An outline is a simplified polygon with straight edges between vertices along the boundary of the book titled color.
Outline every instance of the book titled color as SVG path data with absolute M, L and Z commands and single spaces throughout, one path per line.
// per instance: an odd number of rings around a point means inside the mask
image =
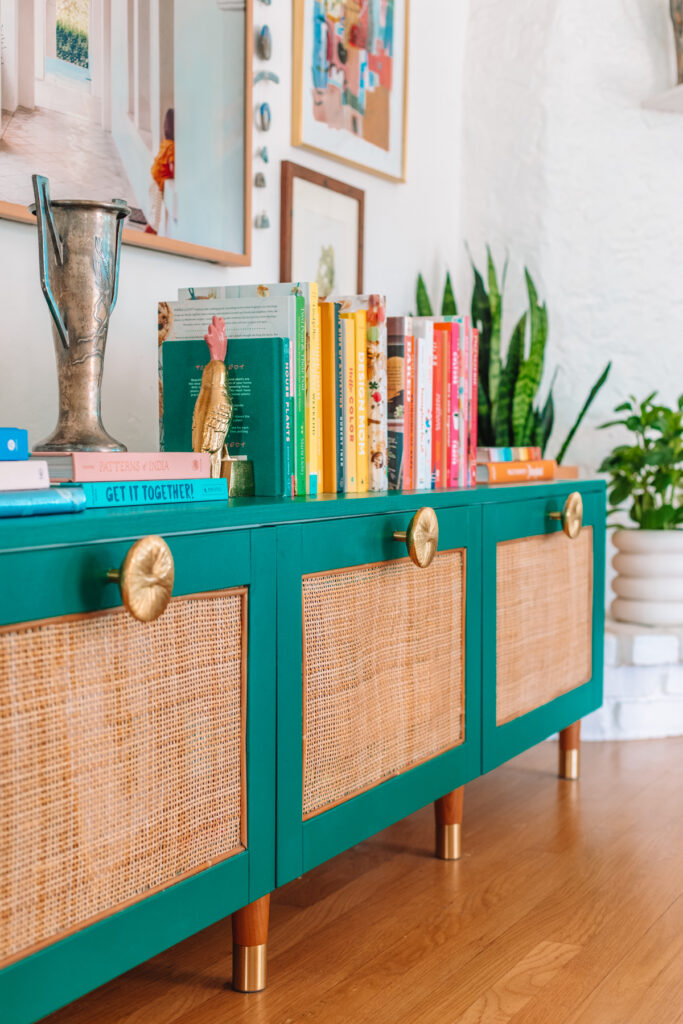
M 227 500 L 228 496 L 227 479 L 198 479 L 109 483 L 102 482 L 84 483 L 74 489 L 82 489 L 88 508 L 121 507 L 143 505 L 153 505 L 205 501 Z
M 208 455 L 189 452 L 149 452 L 143 453 L 121 452 L 114 453 L 92 452 L 73 452 L 68 454 L 60 453 L 35 453 L 36 461 L 46 463 L 50 481 L 54 483 L 68 482 L 125 481 L 135 481 L 193 479 L 210 478 L 210 460 Z M 31 466 L 35 464 L 32 456 L 27 465 Z
M 0 492 L 0 518 L 19 517 L 66 513 L 83 511 L 86 507 L 86 497 L 81 487 L 67 486 L 63 487 L 48 487 L 30 490 L 20 490 Z
M 19 428 L 0 427 L 0 461 L 11 461 L 26 460 L 28 457 L 28 435 L 27 430 Z
M 493 462 L 477 465 L 477 483 L 515 483 L 539 480 L 551 480 L 555 478 L 557 466 L 555 460 L 532 460 L 523 462 Z

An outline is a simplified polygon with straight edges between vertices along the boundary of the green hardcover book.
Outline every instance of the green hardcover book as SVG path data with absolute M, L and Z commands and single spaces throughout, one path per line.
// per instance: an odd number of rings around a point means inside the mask
M 307 494 L 306 485 L 306 302 L 303 295 L 286 294 L 265 298 L 255 297 L 184 299 L 159 305 L 159 333 L 160 359 L 164 357 L 167 344 L 203 338 L 213 315 L 224 318 L 230 346 L 230 338 L 245 338 L 286 337 L 294 340 L 296 363 L 293 369 L 295 407 L 293 412 L 296 495 Z M 160 436 L 164 438 L 163 425 L 160 421 Z M 170 447 L 164 437 L 165 446 Z
M 226 442 L 230 456 L 252 460 L 254 467 L 255 494 L 262 496 L 291 496 L 293 492 L 293 457 L 290 345 L 288 338 L 229 339 L 226 362 L 233 405 L 233 416 Z M 192 417 L 209 351 L 204 340 L 163 342 L 162 361 L 163 400 L 162 411 L 164 449 L 178 451 L 191 451 Z

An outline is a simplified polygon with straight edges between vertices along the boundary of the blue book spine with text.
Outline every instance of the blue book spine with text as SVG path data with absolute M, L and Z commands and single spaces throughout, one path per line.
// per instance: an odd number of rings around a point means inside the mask
M 29 455 L 28 446 L 28 435 L 27 430 L 19 428 L 0 427 L 0 461 L 14 461 L 27 460 Z
M 129 506 L 167 504 L 228 499 L 227 479 L 196 479 L 161 481 L 99 482 L 84 483 L 80 485 L 84 493 L 88 508 L 122 507 Z
M 34 490 L 12 491 L 0 492 L 0 518 L 66 513 L 83 511 L 86 507 L 86 498 L 83 488 L 79 486 L 53 487 Z

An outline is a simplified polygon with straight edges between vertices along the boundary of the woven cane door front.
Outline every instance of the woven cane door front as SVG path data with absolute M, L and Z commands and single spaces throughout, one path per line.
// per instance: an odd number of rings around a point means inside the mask
M 538 500 L 518 501 L 484 510 L 484 602 L 483 681 L 484 767 L 485 771 L 582 717 L 601 703 L 602 606 L 604 551 L 604 499 L 601 493 L 593 493 L 589 485 L 580 485 L 583 499 L 583 525 L 578 535 L 571 540 L 551 514 L 561 510 L 568 495 L 560 492 L 552 501 Z
M 174 599 L 155 623 L 138 623 L 124 610 L 67 617 L 4 628 L 0 634 L 0 754 L 3 764 L 0 787 L 0 966 L 243 850 L 245 844 L 244 735 L 246 708 L 246 587 Z
M 429 568 L 420 572 L 408 559 L 307 576 L 303 580 L 303 628 L 304 748 L 303 818 L 309 818 L 464 742 L 464 631 L 466 551 L 461 549 L 438 554 Z
M 406 556 L 405 532 L 419 506 L 403 512 L 317 522 L 278 528 L 278 778 L 277 879 L 279 885 L 476 776 L 480 767 L 479 619 L 480 583 L 479 510 L 437 506 L 438 548 L 431 564 L 421 569 Z

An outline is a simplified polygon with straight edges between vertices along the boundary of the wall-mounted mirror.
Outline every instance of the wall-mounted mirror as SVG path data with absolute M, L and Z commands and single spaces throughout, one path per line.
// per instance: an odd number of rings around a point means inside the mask
M 124 241 L 149 248 L 235 265 L 249 265 L 251 230 L 251 57 L 253 46 L 252 0 L 0 0 L 3 51 L 0 79 L 0 217 L 33 222 L 25 207 L 32 201 L 31 174 L 41 173 L 50 179 L 53 198 L 126 199 L 133 210 L 124 233 Z

